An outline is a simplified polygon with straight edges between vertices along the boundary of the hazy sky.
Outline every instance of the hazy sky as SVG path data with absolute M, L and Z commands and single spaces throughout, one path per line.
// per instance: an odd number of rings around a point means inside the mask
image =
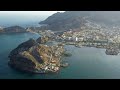
M 38 22 L 45 19 L 49 16 L 57 12 L 65 12 L 63 11 L 0 11 L 0 25 L 8 24 L 12 24 L 10 25 L 14 24 L 12 25 L 17 24 L 25 23 L 32 22 Z
M 33 16 L 42 15 L 50 15 L 57 12 L 65 12 L 63 11 L 0 11 L 0 15 L 6 15 L 4 14 L 11 15 L 19 15 L 24 16 L 22 15 L 26 16 L 33 15 Z

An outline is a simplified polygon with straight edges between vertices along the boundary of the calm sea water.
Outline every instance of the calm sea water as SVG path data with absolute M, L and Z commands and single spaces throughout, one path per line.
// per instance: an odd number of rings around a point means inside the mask
M 13 69 L 8 66 L 8 59 L 9 61 L 8 55 L 12 49 L 16 48 L 19 44 L 23 42 L 28 40 L 30 38 L 34 38 L 36 39 L 40 36 L 36 34 L 26 33 L 22 33 L 20 34 L 1 34 L 0 37 L 0 79 L 94 79 L 92 78 L 99 79 L 103 78 L 102 79 L 106 78 L 111 79 L 120 78 L 120 55 L 116 56 L 110 56 L 105 54 L 105 50 L 104 49 L 92 48 L 83 47 L 85 48 L 79 48 L 72 46 L 67 46 L 65 47 L 68 51 L 72 53 L 72 56 L 70 57 L 62 58 L 70 64 L 69 66 L 65 68 L 61 68 L 61 69 L 58 73 L 52 74 L 29 74 L 17 71 Z

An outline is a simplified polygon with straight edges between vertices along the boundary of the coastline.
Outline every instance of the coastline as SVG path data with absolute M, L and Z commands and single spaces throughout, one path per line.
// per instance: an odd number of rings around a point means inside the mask
M 35 34 L 40 35 L 39 33 L 32 31 L 27 31 L 27 32 Z
M 1 67 L 1 73 L 6 73 L 5 75 L 1 74 L 0 78 L 25 78 L 34 79 L 32 78 L 40 79 L 44 79 L 49 78 L 47 79 L 53 78 L 57 79 L 70 78 L 78 78 L 76 79 L 84 78 L 90 78 L 90 77 L 94 78 L 107 78 L 107 76 L 111 76 L 112 77 L 118 78 L 120 77 L 114 77 L 116 76 L 115 74 L 111 74 L 104 73 L 103 69 L 106 68 L 105 71 L 109 72 L 110 73 L 111 71 L 111 69 L 107 68 L 108 64 L 112 69 L 113 67 L 112 71 L 115 71 L 117 75 L 118 74 L 119 74 L 119 71 L 116 71 L 120 68 L 116 66 L 119 66 L 119 61 L 120 55 L 116 56 L 107 55 L 103 52 L 106 50 L 99 50 L 95 48 L 91 49 L 87 48 L 87 49 L 79 48 L 79 49 L 73 46 L 68 46 L 66 47 L 73 55 L 71 57 L 65 58 L 65 62 L 66 60 L 69 64 L 69 66 L 68 67 L 64 69 L 65 68 L 60 68 L 60 71 L 56 74 L 57 73 L 43 74 L 34 74 L 26 73 L 16 70 L 13 69 L 7 66 L 7 69 L 6 67 L 8 59 L 5 58 L 7 58 L 7 53 L 6 55 L 1 53 L 1 60 L 1 65 L 2 63 L 3 67 Z M 12 37 L 9 41 L 11 40 L 9 47 L 10 49 L 11 47 L 10 45 L 12 45 L 12 47 L 12 48 L 17 46 L 13 46 L 11 43 L 16 43 L 14 42 L 13 42 Z M 99 71 L 100 73 L 101 71 L 101 76 L 99 76 L 99 75 L 95 73 Z M 19 38 L 18 41 L 22 41 L 24 39 Z M 7 42 L 4 46 L 4 47 L 8 46 Z M 87 77 L 86 74 L 87 72 L 89 76 L 89 77 Z M 1 51 L 2 52 L 3 52 L 2 48 Z M 2 59 L 6 59 L 5 60 L 2 60 Z M 15 36 L 14 38 L 16 38 Z M 30 35 L 31 37 L 31 34 Z M 96 65 L 97 64 L 99 65 Z M 78 68 L 80 69 L 77 69 Z

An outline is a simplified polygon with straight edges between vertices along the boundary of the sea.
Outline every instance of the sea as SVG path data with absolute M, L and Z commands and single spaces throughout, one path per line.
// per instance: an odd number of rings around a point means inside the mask
M 64 61 L 69 63 L 69 66 L 64 68 L 61 68 L 59 72 L 58 73 L 48 74 L 30 74 L 18 71 L 8 66 L 8 62 L 9 60 L 8 56 L 11 51 L 16 48 L 19 44 L 28 40 L 31 38 L 37 39 L 37 38 L 41 36 L 39 34 L 31 33 L 16 33 L 12 34 L 0 34 L 0 79 L 120 79 L 120 55 L 114 56 L 105 54 L 105 49 L 96 48 L 90 47 L 84 47 L 80 48 L 70 45 L 65 46 L 65 48 L 68 52 L 72 54 L 72 56 L 68 57 L 64 57 L 62 58 Z

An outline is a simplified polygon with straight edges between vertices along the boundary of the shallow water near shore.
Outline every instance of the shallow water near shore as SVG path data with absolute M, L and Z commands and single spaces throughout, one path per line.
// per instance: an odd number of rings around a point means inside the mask
M 65 46 L 65 50 L 66 48 L 72 55 L 73 56 L 63 58 L 65 61 L 69 63 L 69 66 L 65 68 L 61 68 L 59 72 L 51 74 L 30 74 L 22 72 L 15 70 L 8 66 L 8 62 L 9 60 L 8 56 L 11 50 L 12 50 L 18 46 L 21 43 L 28 40 L 29 38 L 33 38 L 36 39 L 40 36 L 38 34 L 30 33 L 22 33 L 18 34 L 0 34 L 0 79 L 95 79 L 104 79 L 104 78 L 116 79 L 116 78 L 120 79 L 120 55 L 115 56 L 107 55 L 105 53 L 105 49 L 94 48 L 86 47 L 78 48 L 71 45 L 69 45 Z

